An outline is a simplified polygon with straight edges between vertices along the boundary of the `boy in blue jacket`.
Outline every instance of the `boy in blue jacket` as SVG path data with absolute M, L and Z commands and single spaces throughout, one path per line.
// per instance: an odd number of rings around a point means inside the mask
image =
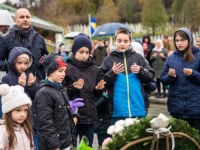
M 134 51 L 132 51 L 131 40 L 131 35 L 130 31 L 125 28 L 119 28 L 115 34 L 115 43 L 116 47 L 111 48 L 111 54 L 105 58 L 100 67 L 105 74 L 104 79 L 106 83 L 105 87 L 108 89 L 109 108 L 109 112 L 111 119 L 111 125 L 115 124 L 116 121 L 124 119 L 130 117 L 130 118 L 135 117 L 145 117 L 146 115 L 144 99 L 144 92 L 143 88 L 142 83 L 147 84 L 152 81 L 154 77 L 154 73 L 152 69 L 142 56 Z

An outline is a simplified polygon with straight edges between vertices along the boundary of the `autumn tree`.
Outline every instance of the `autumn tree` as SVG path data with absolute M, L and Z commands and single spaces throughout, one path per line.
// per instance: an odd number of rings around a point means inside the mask
M 144 6 L 143 5 L 142 18 L 142 24 L 146 27 L 151 27 L 153 32 L 153 35 L 155 35 L 155 31 L 156 27 L 158 27 L 162 25 L 162 24 L 167 22 L 167 15 L 164 8 L 162 4 L 162 1 L 160 0 L 146 0 Z
M 119 22 L 120 18 L 118 14 L 118 8 L 114 5 L 113 0 L 104 0 L 103 5 L 99 7 L 101 8 L 98 9 L 97 16 L 97 23 L 99 24 L 103 24 L 111 22 Z

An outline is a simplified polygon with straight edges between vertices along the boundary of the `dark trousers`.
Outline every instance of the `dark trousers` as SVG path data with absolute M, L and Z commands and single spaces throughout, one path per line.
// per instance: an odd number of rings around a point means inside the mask
M 161 89 L 160 78 L 156 78 L 156 81 L 158 93 L 160 93 Z M 165 94 L 166 89 L 166 85 L 163 84 L 163 93 Z
M 3 115 L 2 110 L 2 106 L 1 99 L 1 95 L 0 97 L 0 117 L 1 119 Z
M 194 127 L 197 131 L 198 129 L 199 135 L 200 133 L 200 119 L 196 119 L 186 118 L 176 118 L 178 119 L 182 119 L 188 122 L 190 126 Z
M 85 136 L 87 137 L 89 141 L 89 145 L 88 146 L 92 147 L 94 135 L 94 124 L 78 124 L 76 127 L 76 136 L 77 138 L 79 134 L 79 138 L 81 142 L 82 137 Z
M 108 137 L 110 137 L 106 132 L 105 133 L 97 134 L 98 142 L 99 147 L 101 147 L 104 140 Z

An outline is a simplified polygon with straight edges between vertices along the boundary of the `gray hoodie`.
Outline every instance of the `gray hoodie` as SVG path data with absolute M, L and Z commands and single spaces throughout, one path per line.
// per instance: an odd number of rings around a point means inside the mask
M 5 33 L 1 32 L 1 29 L 0 32 L 0 38 L 7 35 L 12 27 L 13 27 L 14 23 L 13 18 L 12 18 L 10 13 L 6 10 L 0 10 L 0 26 L 3 25 L 9 26 L 9 28 L 7 32 Z

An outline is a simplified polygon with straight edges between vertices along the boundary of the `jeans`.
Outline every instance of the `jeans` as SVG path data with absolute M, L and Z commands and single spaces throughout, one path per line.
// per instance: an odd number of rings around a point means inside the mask
M 105 133 L 97 134 L 98 142 L 99 147 L 101 147 L 104 140 L 108 137 L 110 137 L 106 132 Z
M 1 99 L 1 95 L 0 98 L 0 117 L 1 119 L 3 114 L 2 113 L 2 106 Z
M 92 147 L 94 135 L 94 124 L 78 124 L 76 127 L 76 136 L 77 138 L 79 134 L 79 138 L 81 142 L 82 137 L 85 136 L 87 137 L 89 141 L 89 145 L 88 146 Z
M 37 130 L 36 129 L 32 129 L 34 130 L 34 146 L 37 148 L 34 150 L 38 150 L 38 146 L 37 135 Z

